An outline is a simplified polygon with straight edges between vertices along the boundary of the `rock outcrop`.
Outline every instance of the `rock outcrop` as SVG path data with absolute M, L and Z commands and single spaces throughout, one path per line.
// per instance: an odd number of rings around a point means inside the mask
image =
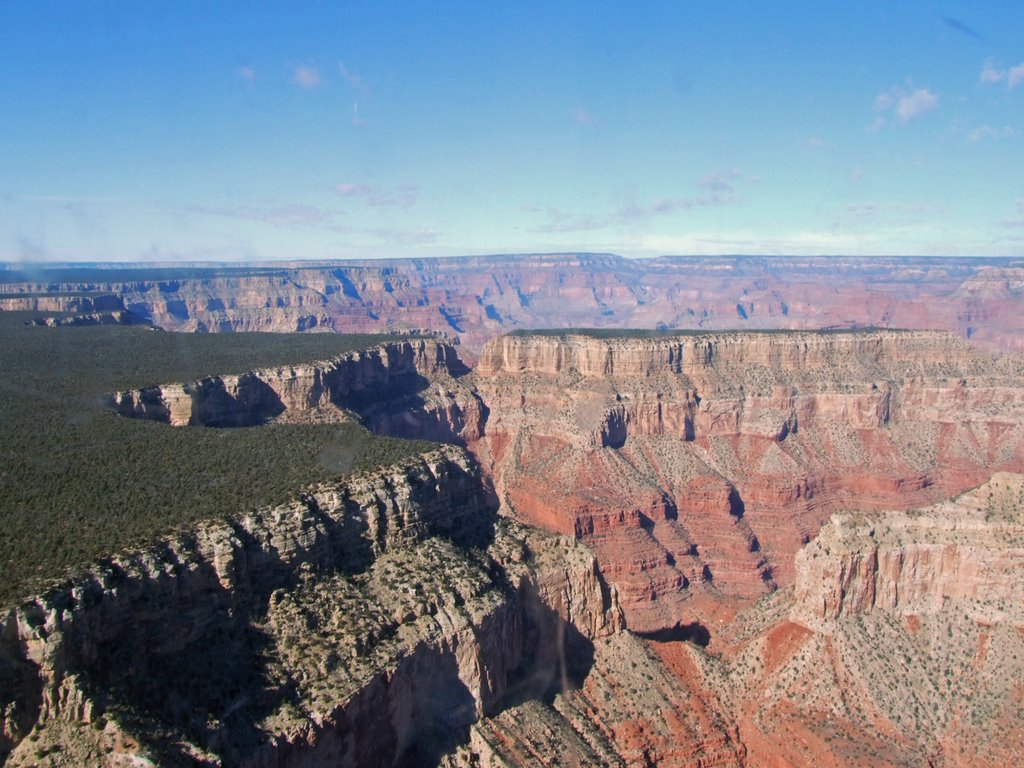
M 999 469 L 1024 469 L 1024 373 L 1014 359 L 995 360 L 945 332 L 860 331 L 856 332 L 765 332 L 673 335 L 517 334 L 489 342 L 470 374 L 449 345 L 433 340 L 394 342 L 325 362 L 118 393 L 111 403 L 120 413 L 184 424 L 221 426 L 259 423 L 270 418 L 301 420 L 345 417 L 342 409 L 355 412 L 371 430 L 397 436 L 434 439 L 468 446 L 492 479 L 501 502 L 521 521 L 582 540 L 595 551 L 604 576 L 618 587 L 631 628 L 648 633 L 698 619 L 691 596 L 751 600 L 793 580 L 793 556 L 833 513 L 842 509 L 910 508 L 965 490 Z
M 794 619 L 820 630 L 833 621 L 878 611 L 898 615 L 931 615 L 941 613 L 949 603 L 968 603 L 984 613 L 973 618 L 980 622 L 1009 622 L 1024 629 L 1024 585 L 1014 575 L 1024 570 L 1024 477 L 999 472 L 983 486 L 954 499 L 909 512 L 891 512 L 884 515 L 858 513 L 835 515 L 815 540 L 797 554 Z
M 1020 724 L 1024 715 L 1019 681 L 1024 669 L 1024 615 L 1018 576 L 1024 551 L 1024 476 L 998 472 L 992 480 L 950 501 L 914 510 L 836 515 L 797 557 L 796 584 L 769 595 L 736 616 L 707 613 L 708 649 L 664 635 L 647 645 L 674 682 L 676 696 L 688 698 L 720 722 L 737 730 L 728 742 L 742 745 L 745 765 L 844 766 L 999 766 L 1014 763 L 1024 747 Z
M 594 549 L 608 579 L 618 586 L 631 628 L 648 632 L 699 619 L 688 603 L 695 593 L 751 599 L 793 581 L 793 556 L 837 510 L 910 508 L 963 491 L 1000 469 L 1024 469 L 1024 378 L 1017 362 L 984 356 L 946 333 L 917 331 L 866 331 L 837 333 L 775 332 L 608 337 L 604 334 L 519 334 L 486 344 L 470 381 L 490 412 L 483 439 L 469 443 L 493 477 L 499 495 L 522 521 L 578 537 Z
M 367 427 L 376 432 L 401 437 L 416 437 L 447 442 L 460 442 L 480 436 L 486 417 L 486 408 L 458 379 L 468 371 L 451 345 L 429 339 L 388 342 L 366 350 L 347 353 L 331 360 L 270 369 L 259 369 L 236 375 L 213 376 L 187 383 L 166 384 L 111 394 L 110 406 L 121 415 L 160 421 L 176 426 L 243 426 L 261 424 L 278 417 L 289 420 L 310 420 L 314 412 L 318 418 L 343 419 L 342 409 L 358 413 Z
M 378 432 L 458 443 L 364 476 L 304 491 L 290 504 L 201 525 L 138 551 L 118 554 L 9 612 L 0 623 L 0 752 L 8 766 L 107 764 L 276 766 L 646 764 L 692 768 L 755 765 L 1006 765 L 1019 756 L 1024 715 L 1024 590 L 1016 577 L 1024 560 L 1024 463 L 1024 371 L 1016 358 L 991 358 L 945 332 L 867 331 L 852 333 L 737 333 L 611 338 L 584 333 L 519 335 L 490 342 L 470 373 L 449 346 L 435 340 L 398 341 L 326 361 L 117 393 L 109 402 L 119 413 L 179 425 L 225 426 L 356 417 Z
M 523 530 L 494 516 L 493 498 L 470 456 L 452 446 L 337 485 L 314 488 L 287 506 L 261 510 L 167 538 L 145 550 L 118 555 L 12 611 L 0 623 L 0 681 L 4 682 L 0 749 L 10 750 L 6 765 L 122 764 L 287 766 L 294 765 L 392 765 L 408 751 L 431 750 L 484 715 L 496 714 L 513 694 L 523 699 L 559 690 L 567 675 L 564 657 L 551 656 L 550 649 L 573 643 L 581 648 L 624 627 L 614 591 L 602 583 L 592 557 L 573 542 Z
M 8 273 L 0 286 L 0 309 L 59 311 L 93 294 L 113 295 L 126 308 L 168 330 L 216 332 L 245 331 L 379 332 L 394 329 L 440 328 L 457 335 L 475 353 L 488 340 L 518 328 L 620 328 L 717 329 L 865 327 L 941 328 L 995 349 L 1022 349 L 1021 259 L 996 258 L 714 257 L 626 259 L 610 254 L 569 253 L 432 259 L 278 264 L 120 269 L 84 268 L 39 269 L 22 274 Z

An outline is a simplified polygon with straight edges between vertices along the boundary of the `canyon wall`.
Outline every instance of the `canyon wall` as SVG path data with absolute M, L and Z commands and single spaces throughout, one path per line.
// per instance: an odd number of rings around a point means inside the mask
M 223 332 L 238 331 L 281 331 L 378 332 L 396 329 L 442 329 L 459 336 L 470 353 L 478 351 L 485 341 L 518 328 L 615 328 L 720 329 L 864 327 L 941 328 L 995 349 L 1022 349 L 1024 263 L 1019 259 L 980 258 L 728 257 L 672 257 L 632 260 L 608 254 L 569 253 L 429 259 L 203 267 L 142 265 L 43 269 L 0 272 L 0 310 L 68 311 L 97 293 L 112 296 L 127 310 L 167 330 Z
M 468 372 L 451 345 L 429 339 L 387 342 L 369 349 L 347 353 L 330 360 L 269 369 L 258 369 L 236 375 L 212 376 L 188 383 L 165 384 L 114 393 L 109 397 L 110 406 L 121 415 L 165 422 L 175 426 L 246 426 L 264 423 L 274 418 L 310 420 L 313 412 L 326 419 L 344 419 L 341 408 L 356 412 L 371 431 L 401 437 L 417 437 L 447 442 L 460 442 L 480 436 L 486 416 L 485 407 L 457 379 Z
M 998 473 L 986 484 L 955 499 L 910 512 L 890 512 L 883 516 L 860 513 L 836 515 L 814 541 L 797 554 L 794 618 L 818 629 L 835 620 L 877 611 L 916 616 L 941 613 L 951 602 L 965 602 L 988 608 L 976 621 L 1008 621 L 1024 628 L 1024 586 L 1016 576 L 1024 566 L 1024 484 L 1020 475 Z
M 470 456 L 450 446 L 378 472 L 310 490 L 293 503 L 203 525 L 135 552 L 118 554 L 10 612 L 0 623 L 1 749 L 10 752 L 5 765 L 117 764 L 117 760 L 159 765 L 391 765 L 434 735 L 454 733 L 484 715 L 498 712 L 509 695 L 538 696 L 561 685 L 565 658 L 550 656 L 550 649 L 568 641 L 582 647 L 623 627 L 614 592 L 602 583 L 592 557 L 572 542 L 522 530 L 494 517 L 494 501 Z
M 596 641 L 594 664 L 582 688 L 559 696 L 547 713 L 531 702 L 482 719 L 471 727 L 470 748 L 483 764 L 543 766 L 556 754 L 583 764 L 634 765 L 777 765 L 876 768 L 880 766 L 941 765 L 962 768 L 1013 764 L 1022 748 L 1020 676 L 1024 670 L 1024 617 L 1018 575 L 1023 544 L 1024 476 L 998 472 L 990 481 L 951 500 L 915 510 L 836 515 L 799 554 L 795 585 L 774 592 L 736 615 L 706 612 L 704 622 L 642 641 L 627 632 Z
M 432 339 L 393 343 L 326 362 L 119 393 L 111 401 L 118 412 L 184 424 L 222 425 L 256 423 L 267 418 L 315 420 L 353 410 L 371 430 L 394 435 L 437 439 L 467 445 L 493 480 L 500 502 L 519 520 L 581 540 L 595 551 L 603 575 L 618 588 L 631 629 L 650 633 L 697 620 L 709 600 L 750 600 L 794 581 L 793 556 L 837 510 L 910 508 L 962 491 L 999 470 L 1024 468 L 1024 374 L 1017 359 L 993 359 L 947 333 L 930 331 L 863 331 L 855 332 L 762 332 L 673 335 L 516 334 L 486 344 L 472 373 L 467 374 L 451 347 Z
M 235 426 L 275 419 L 309 421 L 356 416 L 376 431 L 459 443 L 357 478 L 304 491 L 293 503 L 198 526 L 134 552 L 120 553 L 9 612 L 0 623 L 0 746 L 8 765 L 140 764 L 241 766 L 651 764 L 697 768 L 752 765 L 1004 765 L 1020 752 L 1024 703 L 1016 682 L 1024 672 L 1024 593 L 1016 576 L 1024 561 L 1024 440 L 1024 372 L 1019 359 L 989 357 L 949 333 L 866 331 L 853 333 L 735 333 L 609 338 L 583 333 L 519 335 L 491 341 L 468 372 L 451 347 L 435 340 L 402 340 L 332 360 L 116 393 L 108 404 L 122 414 L 180 425 Z
M 923 331 L 829 332 L 764 332 L 607 337 L 595 334 L 519 334 L 494 340 L 483 347 L 470 381 L 490 412 L 483 438 L 469 443 L 493 477 L 499 495 L 521 520 L 580 538 L 595 550 L 604 573 L 619 589 L 632 629 L 654 631 L 698 619 L 708 597 L 753 598 L 794 581 L 793 556 L 837 510 L 910 508 L 965 490 L 998 470 L 1024 468 L 1024 380 L 1019 362 L 985 356 L 947 333 Z
M 933 764 L 955 766 L 998 766 L 1013 762 L 1023 748 L 1019 676 L 1024 670 L 1024 596 L 1018 576 L 1024 559 L 1024 475 L 998 472 L 987 482 L 955 498 L 915 510 L 837 514 L 797 556 L 795 585 L 774 602 L 755 608 L 735 623 L 730 678 L 718 678 L 734 698 L 733 706 L 748 713 L 738 726 L 752 757 L 784 754 L 794 762 L 847 765 Z M 829 712 L 826 720 L 816 719 L 823 709 Z M 782 732 L 798 737 L 780 740 Z

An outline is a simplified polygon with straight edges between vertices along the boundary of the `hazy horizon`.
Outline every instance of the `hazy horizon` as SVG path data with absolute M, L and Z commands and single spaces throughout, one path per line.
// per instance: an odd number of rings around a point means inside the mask
M 0 262 L 212 263 L 606 252 L 633 259 L 662 256 L 1023 256 L 1024 252 L 1024 112 L 1023 6 L 869 2 L 856 8 L 742 3 L 719 7 L 516 4 L 505 8 L 464 4 L 424 7 L 409 3 L 336 7 L 310 4 L 208 5 L 193 2 L 72 6 L 44 2 L 0 4 L 1 73 Z

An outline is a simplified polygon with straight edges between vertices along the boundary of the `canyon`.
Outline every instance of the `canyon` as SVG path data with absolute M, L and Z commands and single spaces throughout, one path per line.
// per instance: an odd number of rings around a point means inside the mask
M 212 332 L 245 331 L 372 333 L 397 330 L 438 329 L 461 341 L 468 359 L 492 338 L 517 329 L 589 327 L 711 330 L 783 328 L 795 329 L 881 327 L 948 330 L 990 349 L 1021 349 L 1024 327 L 1024 260 L 1008 258 L 900 257 L 666 257 L 630 260 L 611 254 L 568 253 L 374 261 L 290 262 L 263 265 L 158 267 L 148 264 L 11 268 L 0 271 L 0 310 L 126 312 L 130 317 L 168 330 Z
M 664 765 L 668 766 L 853 765 L 1006 765 L 1023 749 L 1024 696 L 1018 683 L 1024 659 L 1024 607 L 1018 576 L 1024 550 L 1024 360 L 979 349 L 978 339 L 1012 347 L 999 333 L 931 330 L 520 331 L 487 339 L 466 326 L 448 336 L 402 337 L 335 357 L 109 392 L 104 405 L 121 416 L 160 422 L 168 429 L 254 428 L 273 423 L 358 422 L 376 433 L 445 443 L 424 455 L 335 483 L 297 491 L 293 502 L 197 527 L 111 558 L 9 609 L 0 626 L 0 758 L 8 765 Z
M 473 453 L 491 482 L 506 514 L 528 524 L 580 540 L 595 553 L 605 576 L 619 591 L 630 628 L 652 633 L 699 621 L 709 602 L 751 601 L 793 581 L 795 555 L 836 511 L 915 507 L 964 492 L 998 471 L 1024 471 L 1024 372 L 1018 359 L 993 357 L 942 331 L 862 331 L 858 332 L 759 332 L 613 338 L 574 333 L 506 335 L 485 345 L 473 370 L 462 364 L 453 346 L 434 338 L 391 343 L 318 363 L 114 393 L 110 404 L 118 413 L 183 425 L 225 426 L 284 420 L 356 418 L 376 433 L 457 443 Z

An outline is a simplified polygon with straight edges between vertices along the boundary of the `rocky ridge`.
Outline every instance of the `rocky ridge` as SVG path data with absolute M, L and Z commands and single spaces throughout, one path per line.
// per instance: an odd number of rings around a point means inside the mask
M 866 513 L 835 514 L 816 539 L 797 554 L 794 619 L 820 631 L 836 620 L 879 611 L 899 616 L 940 614 L 949 603 L 963 603 L 984 611 L 970 618 L 976 623 L 1009 623 L 1024 630 L 1024 585 L 1010 576 L 1024 569 L 1024 484 L 1020 475 L 996 473 L 988 483 L 959 497 L 909 512 L 890 512 L 883 516 Z
M 378 332 L 393 329 L 441 328 L 458 335 L 472 353 L 488 340 L 518 328 L 569 328 L 573 327 L 711 329 L 866 327 L 941 328 L 995 349 L 1021 349 L 1021 281 L 1024 265 L 1019 259 L 798 257 L 672 257 L 632 260 L 609 254 L 566 254 L 511 255 L 420 260 L 348 261 L 325 263 L 156 268 L 66 267 L 0 275 L 0 309 L 60 311 L 78 298 L 54 299 L 49 294 L 109 294 L 129 310 L 168 330 L 215 332 L 248 331 Z
M 458 381 L 468 371 L 451 345 L 431 339 L 387 342 L 366 350 L 350 352 L 330 360 L 269 369 L 259 369 L 236 375 L 212 376 L 191 382 L 160 385 L 111 394 L 108 404 L 121 415 L 160 421 L 176 426 L 240 426 L 260 424 L 279 417 L 286 420 L 345 419 L 344 411 L 355 412 L 371 431 L 402 437 L 416 437 L 448 442 L 460 442 L 480 436 L 487 411 L 471 391 Z
M 5 681 L 0 747 L 10 751 L 5 765 L 392 765 L 407 748 L 421 749 L 432 733 L 447 734 L 501 709 L 514 684 L 527 697 L 561 685 L 560 659 L 546 654 L 555 632 L 584 646 L 623 627 L 614 592 L 602 584 L 592 558 L 574 543 L 520 530 L 493 517 L 494 505 L 470 457 L 451 447 L 338 485 L 313 489 L 288 506 L 262 510 L 167 538 L 147 550 L 119 555 L 9 613 L 0 625 L 0 678 Z M 545 549 L 558 549 L 557 568 L 545 565 Z
M 115 395 L 110 403 L 125 413 L 180 424 L 244 424 L 266 419 L 322 419 L 351 410 L 383 432 L 405 423 L 412 437 L 438 421 L 382 415 L 362 393 L 381 395 L 389 407 L 441 408 L 435 402 L 478 403 L 479 419 L 445 419 L 450 439 L 465 442 L 475 461 L 454 447 L 345 487 L 317 490 L 256 524 L 222 524 L 115 561 L 93 574 L 10 614 L 0 633 L 0 679 L 6 692 L 2 729 L 12 765 L 155 759 L 171 764 L 291 765 L 346 764 L 545 765 L 550 763 L 677 766 L 808 765 L 1008 764 L 1018 752 L 1023 698 L 1013 682 L 1024 657 L 1016 570 L 1021 563 L 1022 479 L 1007 472 L 953 501 L 927 505 L 1022 465 L 1020 362 L 986 357 L 946 334 L 875 331 L 843 334 L 759 333 L 616 339 L 577 334 L 512 337 L 485 346 L 476 370 L 467 373 L 439 342 L 398 343 L 301 369 L 276 369 Z M 142 630 L 117 619 L 120 577 L 132 584 L 174 584 L 170 599 L 145 589 Z M 493 516 L 499 500 L 505 513 L 567 536 L 552 536 Z M 247 391 L 270 389 L 281 411 L 270 413 Z M 159 622 L 186 617 L 172 637 L 154 640 Z M 289 531 L 321 531 L 310 544 L 288 544 Z M 183 681 L 169 696 L 144 682 Z M 125 659 L 123 648 L 150 649 Z
M 486 344 L 472 373 L 463 366 L 453 348 L 435 340 L 390 343 L 332 361 L 114 394 L 111 404 L 120 413 L 184 424 L 228 425 L 257 423 L 271 417 L 294 420 L 344 418 L 344 408 L 355 412 L 374 432 L 437 439 L 464 444 L 477 456 L 509 514 L 525 522 L 582 540 L 595 551 L 605 576 L 618 587 L 631 628 L 652 632 L 698 619 L 698 596 L 752 599 L 793 580 L 793 557 L 835 510 L 854 508 L 911 507 L 961 491 L 998 470 L 1024 468 L 1024 373 L 1013 359 L 996 360 L 941 331 L 861 331 L 857 332 L 733 332 L 608 339 L 574 333 L 506 336 Z
M 661 649 L 665 659 L 677 669 L 687 670 L 699 691 L 716 691 L 718 707 L 733 714 L 753 765 L 780 759 L 795 765 L 896 765 L 997 766 L 1013 763 L 1024 747 L 1020 726 L 1024 710 L 1019 681 L 1024 661 L 1024 620 L 1017 576 L 1024 551 L 1024 475 L 999 472 L 988 482 L 956 498 L 916 510 L 835 515 L 819 536 L 797 555 L 796 585 L 766 598 L 739 616 L 717 637 L 718 653 L 710 656 L 690 648 Z

